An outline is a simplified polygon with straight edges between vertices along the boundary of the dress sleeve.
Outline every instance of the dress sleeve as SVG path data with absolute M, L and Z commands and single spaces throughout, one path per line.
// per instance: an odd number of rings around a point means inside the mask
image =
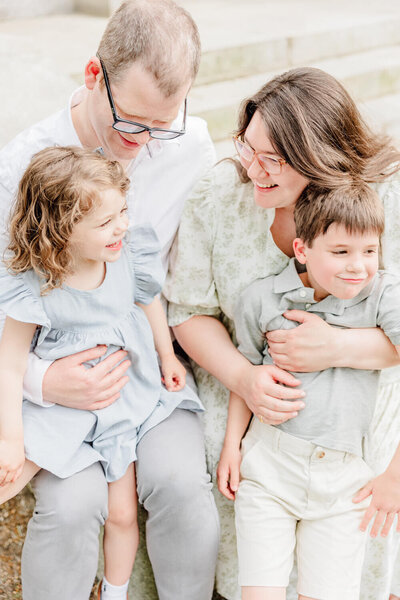
M 45 312 L 39 296 L 39 281 L 36 290 L 30 284 L 34 282 L 34 275 L 30 277 L 30 272 L 13 275 L 3 266 L 0 269 L 0 309 L 8 316 L 18 321 L 29 323 L 34 323 L 41 326 L 43 330 L 47 332 L 50 328 L 50 321 Z
M 215 189 L 213 168 L 195 187 L 190 197 L 185 204 L 178 232 L 171 249 L 167 279 L 163 292 L 169 303 L 168 313 L 170 326 L 176 326 L 196 315 L 207 315 L 217 317 L 221 315 L 218 296 L 214 280 L 212 264 L 214 242 L 217 225 L 216 205 L 214 199 Z
M 132 228 L 129 233 L 129 240 L 128 244 L 129 258 L 130 263 L 133 269 L 135 282 L 135 302 L 143 304 L 150 304 L 156 295 L 160 293 L 165 276 L 160 257 L 160 247 L 158 239 L 154 230 L 150 225 L 140 225 Z

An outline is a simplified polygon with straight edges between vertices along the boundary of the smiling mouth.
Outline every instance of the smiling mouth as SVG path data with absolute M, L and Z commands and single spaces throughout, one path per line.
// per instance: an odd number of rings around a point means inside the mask
M 257 182 L 256 181 L 256 186 L 261 189 L 272 189 L 278 187 L 278 185 L 276 184 L 261 184 Z
M 120 139 L 122 140 L 123 144 L 129 147 L 140 147 L 140 143 L 139 145 L 136 141 L 132 141 L 127 139 L 122 135 L 119 132 Z
M 112 250 L 118 250 L 122 248 L 122 240 L 119 240 L 119 241 L 112 244 L 107 245 L 106 247 Z

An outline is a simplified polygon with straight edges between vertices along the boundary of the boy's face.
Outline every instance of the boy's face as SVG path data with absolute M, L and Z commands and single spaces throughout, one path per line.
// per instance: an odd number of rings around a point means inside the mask
M 294 242 L 294 249 L 296 257 L 302 264 L 306 264 L 307 272 L 307 284 L 315 290 L 315 299 L 320 300 L 329 295 L 344 299 L 350 299 L 356 296 L 371 281 L 378 269 L 379 263 L 379 236 L 376 232 L 356 233 L 349 233 L 343 225 L 331 224 L 326 233 L 318 236 L 313 242 L 311 247 L 307 246 L 301 239 L 297 238 Z

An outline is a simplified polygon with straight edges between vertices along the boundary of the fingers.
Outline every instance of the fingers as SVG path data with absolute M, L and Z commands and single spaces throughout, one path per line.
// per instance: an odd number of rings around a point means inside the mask
M 72 363 L 76 365 L 93 360 L 102 356 L 103 356 L 107 349 L 107 345 L 98 345 L 96 347 L 82 351 L 60 360 L 65 360 L 69 359 Z
M 391 528 L 397 513 L 393 512 L 389 513 L 387 513 L 386 519 L 384 525 L 382 529 L 381 534 L 382 537 L 386 537 L 388 534 Z
M 239 487 L 239 468 L 231 468 L 230 475 L 229 486 L 231 490 L 233 493 L 237 492 L 237 491 Z
M 297 386 L 302 382 L 296 378 L 290 373 L 274 365 L 269 368 L 269 373 L 275 380 L 280 382 L 286 385 L 293 386 Z M 297 392 L 304 396 L 304 391 L 298 390 Z
M 372 481 L 370 481 L 362 488 L 358 491 L 356 495 L 352 498 L 353 503 L 358 503 L 367 498 L 372 493 L 373 487 Z M 370 507 L 371 509 L 371 504 Z
M 99 410 L 103 408 L 105 408 L 110 405 L 114 402 L 120 397 L 120 393 L 117 393 L 105 400 L 101 401 L 96 401 L 87 407 L 87 410 Z
M 278 425 L 291 419 L 297 416 L 298 414 L 297 412 L 287 413 L 283 413 L 274 411 L 264 408 L 260 408 L 259 413 L 258 411 L 257 416 L 261 421 L 261 417 L 263 423 L 270 425 Z
M 228 500 L 234 500 L 235 496 L 231 490 L 229 486 L 229 466 L 224 466 L 219 463 L 217 470 L 217 476 L 218 488 L 221 494 L 225 496 Z
M 377 511 L 375 519 L 373 525 L 371 529 L 370 536 L 373 538 L 377 537 L 382 526 L 385 521 L 387 514 L 385 511 L 381 510 Z
M 173 391 L 175 388 L 175 384 L 173 376 L 173 374 L 170 374 L 168 373 L 164 375 L 164 384 L 168 391 Z
M 286 319 L 302 323 L 313 320 L 315 318 L 320 318 L 316 315 L 314 315 L 306 311 L 305 311 L 294 309 L 295 310 L 284 311 L 286 312 L 282 314 Z
M 94 409 L 98 409 L 100 404 L 107 401 L 110 405 L 110 399 L 121 391 L 121 390 L 129 380 L 128 376 L 122 377 L 116 382 L 111 386 L 105 389 L 97 394 L 96 399 L 93 404 L 97 407 Z
M 104 378 L 108 374 L 127 356 L 127 352 L 124 350 L 119 350 L 112 353 L 92 368 L 92 374 L 95 373 L 96 378 L 99 379 Z
M 367 509 L 362 520 L 359 529 L 364 532 L 367 528 L 371 520 L 374 516 L 376 512 L 376 509 L 372 503 L 371 503 L 369 507 Z

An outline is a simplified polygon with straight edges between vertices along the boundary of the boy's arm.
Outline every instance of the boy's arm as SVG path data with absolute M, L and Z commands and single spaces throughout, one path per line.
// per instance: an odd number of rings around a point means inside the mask
M 36 324 L 28 323 L 23 323 L 7 317 L 5 323 L 0 344 L 0 486 L 16 479 L 19 475 L 24 462 L 23 428 L 22 421 L 22 401 L 23 395 L 22 384 L 31 342 L 36 328 Z
M 241 441 L 247 428 L 252 415 L 244 400 L 234 393 L 231 393 L 230 396 L 227 423 L 226 432 L 223 446 L 217 471 L 218 489 L 223 495 L 229 499 L 234 500 L 239 483 L 239 475 L 241 459 L 241 453 L 240 451 Z
M 155 346 L 161 362 L 161 368 L 165 383 L 166 388 L 170 391 L 178 391 L 184 387 L 186 370 L 177 358 L 176 358 L 172 344 L 170 332 L 167 322 L 165 313 L 160 300 L 157 296 L 150 304 L 138 304 L 144 311 L 152 329 Z

